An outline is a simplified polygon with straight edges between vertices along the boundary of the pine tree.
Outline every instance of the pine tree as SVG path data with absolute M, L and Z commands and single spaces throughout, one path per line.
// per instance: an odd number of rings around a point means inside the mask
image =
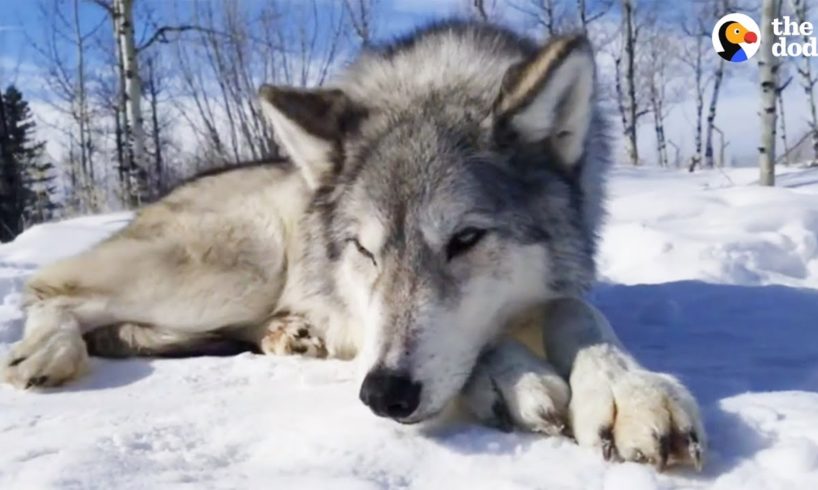
M 54 182 L 55 178 L 53 165 L 42 161 L 45 143 L 35 140 L 36 125 L 28 104 L 23 98 L 22 94 L 12 84 L 0 97 L 0 242 L 12 239 L 29 225 L 52 219 L 57 207 L 52 200 L 55 189 Z

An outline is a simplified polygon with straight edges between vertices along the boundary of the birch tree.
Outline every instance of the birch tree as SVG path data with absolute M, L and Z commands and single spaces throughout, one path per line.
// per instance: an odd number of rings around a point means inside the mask
M 88 104 L 85 67 L 86 37 L 81 27 L 79 8 L 79 0 L 73 0 L 73 15 L 76 52 L 76 85 L 74 91 L 76 95 L 76 106 L 75 111 L 79 133 L 80 161 L 84 186 L 94 181 L 94 170 L 90 152 L 91 145 L 89 131 L 90 122 Z
M 772 21 L 777 17 L 780 10 L 780 0 L 763 0 L 761 16 L 761 39 L 766 41 L 761 44 L 758 54 L 758 59 L 760 86 L 760 107 L 761 135 L 759 147 L 760 184 L 764 186 L 773 186 L 775 182 L 776 118 L 777 114 L 776 104 L 778 84 L 778 73 L 779 63 L 772 53 L 772 40 L 774 36 Z
M 778 77 L 781 78 L 787 77 L 785 82 L 779 85 L 776 90 L 777 106 L 779 114 L 778 117 L 780 131 L 779 131 L 783 152 L 781 157 L 785 166 L 790 164 L 790 148 L 786 123 L 786 116 L 784 98 L 784 92 L 794 77 L 789 76 L 788 78 L 785 71 L 786 65 L 780 63 Z
M 805 96 L 805 100 L 809 113 L 809 132 L 811 133 L 812 149 L 812 156 L 811 165 L 818 165 L 818 102 L 815 95 L 815 87 L 818 82 L 818 74 L 813 72 L 812 59 L 803 55 L 800 59 L 800 65 L 797 69 L 800 80 Z M 800 24 L 809 20 L 809 16 L 810 12 L 808 8 L 807 0 L 790 0 L 790 5 L 796 22 Z M 804 35 L 801 40 L 804 44 L 809 42 L 809 36 Z
M 131 205 L 135 207 L 141 205 L 147 191 L 147 172 L 148 160 L 145 148 L 145 135 L 142 111 L 142 92 L 136 45 L 134 35 L 133 0 L 113 0 L 112 13 L 115 29 L 114 33 L 120 61 L 123 93 L 124 113 L 127 121 L 126 146 L 129 157 L 128 179 L 129 183 L 129 193 L 128 197 Z
M 695 120 L 693 153 L 688 164 L 688 171 L 692 172 L 703 162 L 703 118 L 707 81 L 705 75 L 706 64 L 703 59 L 710 49 L 709 44 L 706 39 L 706 28 L 702 19 L 697 17 L 690 22 L 682 22 L 682 29 L 691 42 L 687 43 L 688 48 L 682 52 L 681 61 L 688 66 L 693 80 L 692 87 L 695 97 L 695 109 L 694 114 Z
M 719 59 L 717 63 L 713 77 L 712 87 L 706 122 L 705 141 L 704 164 L 705 168 L 714 168 L 714 139 L 713 135 L 715 126 L 719 96 L 724 78 L 726 61 Z
M 714 131 L 719 99 L 725 76 L 725 71 L 726 61 L 718 57 L 713 73 L 710 100 L 706 121 L 705 142 L 704 166 L 708 168 L 714 168 Z M 733 12 L 738 10 L 736 2 L 732 0 L 715 0 L 709 5 L 705 6 L 704 16 L 709 16 L 713 24 L 726 12 Z M 705 35 L 708 33 L 701 33 Z
M 637 137 L 637 126 L 639 117 L 645 114 L 645 111 L 640 111 L 637 93 L 636 51 L 639 30 L 637 24 L 634 0 L 622 0 L 621 4 L 622 10 L 622 47 L 620 55 L 615 61 L 616 73 L 616 86 L 620 112 L 622 121 L 628 158 L 631 164 L 635 166 L 639 165 L 639 153 Z
M 670 70 L 668 63 L 671 53 L 666 44 L 661 42 L 665 32 L 661 26 L 650 34 L 652 35 L 647 50 L 647 70 L 648 100 L 653 121 L 656 144 L 657 162 L 659 166 L 665 167 L 669 165 L 667 146 L 667 140 L 665 132 L 665 122 L 668 112 L 668 92 L 672 89 L 669 78 Z

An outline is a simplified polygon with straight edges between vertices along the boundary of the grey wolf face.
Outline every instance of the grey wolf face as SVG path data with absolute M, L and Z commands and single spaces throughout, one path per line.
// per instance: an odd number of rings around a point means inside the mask
M 446 83 L 447 73 L 438 74 L 439 80 L 413 82 L 411 73 L 404 73 L 392 63 L 394 82 L 404 85 L 392 95 L 365 93 L 348 83 L 334 89 L 302 90 L 264 85 L 259 94 L 278 137 L 316 195 L 304 225 L 310 229 L 305 260 L 314 261 L 315 280 L 339 300 L 362 333 L 358 358 L 365 373 L 359 397 L 377 414 L 410 424 L 439 413 L 465 383 L 480 352 L 502 332 L 508 318 L 521 310 L 556 294 L 572 294 L 586 287 L 593 274 L 593 227 L 583 206 L 582 172 L 588 138 L 594 119 L 594 61 L 588 43 L 581 37 L 564 37 L 537 48 L 519 41 L 519 51 L 490 51 L 499 43 L 488 41 L 484 48 L 504 70 L 486 76 L 496 84 Z M 397 54 L 374 52 L 357 69 L 377 66 L 386 71 Z M 439 42 L 467 43 L 453 32 Z M 468 42 L 483 42 L 473 35 Z M 498 30 L 494 36 L 511 36 Z

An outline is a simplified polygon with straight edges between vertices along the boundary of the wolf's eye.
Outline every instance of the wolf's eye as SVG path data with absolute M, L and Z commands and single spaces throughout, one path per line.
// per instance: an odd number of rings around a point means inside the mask
M 476 245 L 486 234 L 488 230 L 471 227 L 467 227 L 453 235 L 446 247 L 447 260 L 449 260 L 468 251 Z
M 369 250 L 362 246 L 358 240 L 354 238 L 351 238 L 346 241 L 352 243 L 360 254 L 372 261 L 373 265 L 377 265 L 377 263 L 374 256 Z

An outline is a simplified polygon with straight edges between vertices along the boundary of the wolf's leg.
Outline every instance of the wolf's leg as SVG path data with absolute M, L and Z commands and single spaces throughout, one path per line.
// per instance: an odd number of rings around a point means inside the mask
M 123 358 L 135 356 L 181 356 L 204 355 L 227 353 L 233 354 L 249 350 L 250 345 L 242 345 L 215 333 L 190 333 L 158 328 L 153 326 L 131 323 L 123 323 L 95 329 L 83 335 L 89 354 L 93 356 L 113 358 Z
M 26 302 L 27 317 L 23 340 L 13 347 L 10 357 L 0 368 L 1 378 L 22 388 L 39 385 L 54 386 L 70 380 L 79 375 L 86 363 L 88 353 L 82 337 L 99 328 L 123 324 L 151 325 L 156 331 L 125 329 L 121 333 L 134 335 L 135 345 L 143 341 L 150 350 L 161 350 L 163 355 L 172 354 L 171 347 L 182 353 L 205 336 L 230 325 L 243 325 L 261 322 L 270 312 L 282 278 L 274 267 L 259 271 L 256 263 L 216 261 L 215 255 L 229 253 L 214 246 L 202 252 L 172 241 L 115 238 L 84 253 L 44 267 L 27 283 Z M 128 353 L 141 353 L 138 348 Z
M 514 340 L 505 339 L 495 347 L 481 355 L 463 391 L 463 401 L 468 409 L 482 421 L 506 431 L 515 427 L 551 435 L 559 435 L 566 429 L 568 406 L 570 394 L 567 383 L 560 377 L 551 365 Z
M 547 308 L 544 335 L 546 354 L 560 374 L 569 379 L 571 388 L 570 416 L 573 433 L 580 445 L 599 448 L 606 459 L 616 458 L 631 461 L 651 463 L 662 469 L 668 464 L 691 464 L 700 469 L 703 460 L 706 440 L 696 401 L 687 389 L 675 378 L 667 374 L 651 372 L 640 366 L 621 344 L 607 321 L 600 312 L 584 301 L 566 298 L 553 301 Z

